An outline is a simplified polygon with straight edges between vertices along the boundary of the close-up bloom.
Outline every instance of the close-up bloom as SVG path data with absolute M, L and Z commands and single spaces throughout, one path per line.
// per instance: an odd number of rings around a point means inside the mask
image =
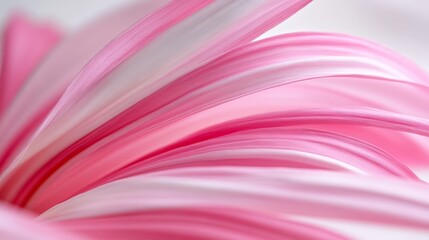
M 205 240 L 374 239 L 373 231 L 380 232 L 388 239 L 397 233 L 408 239 L 429 239 L 429 187 L 424 174 L 429 164 L 429 75 L 417 64 L 392 50 L 372 41 L 342 33 L 306 31 L 282 34 L 266 38 L 259 37 L 309 4 L 312 0 L 146 0 L 119 7 L 75 31 L 63 31 L 54 23 L 34 20 L 22 12 L 12 12 L 3 26 L 1 38 L 0 105 L 0 239 L 84 239 Z

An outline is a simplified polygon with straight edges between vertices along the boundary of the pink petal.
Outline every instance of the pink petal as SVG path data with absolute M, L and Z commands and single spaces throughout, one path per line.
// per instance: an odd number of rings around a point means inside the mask
M 34 239 L 35 240 L 46 240 L 50 239 L 54 240 L 59 239 L 69 240 L 86 239 L 67 230 L 63 230 L 52 224 L 44 223 L 35 221 L 35 217 L 26 212 L 19 210 L 12 206 L 6 205 L 2 203 L 0 205 L 0 235 L 1 239 L 14 240 Z
M 27 40 L 13 48 L 15 40 L 30 33 L 39 36 L 40 31 L 24 21 L 22 27 L 19 19 L 12 23 L 5 42 L 7 48 L 1 80 L 6 93 L 0 103 L 0 132 L 3 136 L 0 146 L 0 199 L 41 214 L 36 220 L 29 214 L 1 205 L 0 236 L 11 238 L 76 239 L 70 232 L 98 239 L 130 238 L 173 239 L 345 239 L 318 227 L 325 220 L 360 222 L 429 230 L 429 188 L 411 170 L 428 164 L 429 111 L 426 105 L 429 99 L 429 76 L 409 61 L 375 44 L 349 36 L 320 33 L 288 34 L 252 43 L 255 37 L 307 4 L 309 0 L 188 1 L 174 0 L 140 3 L 104 19 L 64 42 L 35 71 L 37 63 L 50 48 L 56 38 L 50 31 L 39 43 L 41 47 L 19 73 L 17 62 L 24 61 L 21 44 L 28 45 Z M 22 225 L 30 231 L 19 231 Z M 312 225 L 300 223 L 315 221 Z
M 310 217 L 318 219 L 343 219 L 420 228 L 424 230 L 429 227 L 429 205 L 427 201 L 429 191 L 426 184 L 413 181 L 407 181 L 389 177 L 368 176 L 311 170 L 289 170 L 277 168 L 213 167 L 203 168 L 185 168 L 165 171 L 128 178 L 109 183 L 74 197 L 50 209 L 41 215 L 42 219 L 54 221 L 60 220 L 99 217 L 138 212 L 176 208 L 191 207 L 195 208 L 220 207 L 244 209 L 253 209 L 272 215 L 291 217 Z
M 242 166 L 275 167 L 316 169 L 323 169 L 335 171 L 347 171 L 362 174 L 390 175 L 407 178 L 417 179 L 413 173 L 396 159 L 379 149 L 358 140 L 334 133 L 302 128 L 283 127 L 285 128 L 274 127 L 270 128 L 261 124 L 261 128 L 251 129 L 245 129 L 223 135 L 208 134 L 206 139 L 203 134 L 187 139 L 176 144 L 172 150 L 147 158 L 140 159 L 134 163 L 115 172 L 102 182 L 150 172 L 192 166 Z M 224 132 L 219 128 L 217 132 Z
M 0 142 L 0 150 L 2 162 L 10 161 L 26 147 L 22 146 L 40 125 L 46 115 L 70 83 L 88 61 L 103 47 L 125 29 L 140 19 L 146 16 L 156 9 L 165 4 L 166 1 L 159 0 L 157 1 L 144 1 L 125 8 L 119 11 L 109 14 L 69 37 L 56 47 L 44 61 L 38 66 L 38 70 L 32 74 L 20 90 L 20 94 L 15 98 L 13 107 L 9 106 L 5 111 L 0 122 L 0 131 L 3 141 Z
M 6 26 L 3 36 L 3 41 L 2 45 L 3 53 L 2 65 L 0 79 L 1 88 L 0 112 L 4 112 L 6 108 L 10 106 L 12 102 L 29 77 L 37 68 L 45 57 L 58 42 L 60 35 L 57 30 L 50 26 L 39 25 L 30 21 L 20 14 L 15 14 L 9 20 Z
M 98 126 L 112 118 L 114 114 L 104 112 L 105 104 L 109 105 L 108 109 L 118 114 L 156 89 L 146 86 L 152 82 L 159 87 L 213 59 L 227 51 L 251 40 L 273 25 L 288 17 L 310 1 L 304 0 L 292 0 L 288 1 L 257 1 L 229 2 L 221 1 L 211 3 L 205 7 L 206 1 L 188 1 L 184 4 L 172 3 L 165 6 L 142 20 L 122 34 L 101 51 L 74 80 L 50 116 L 40 128 L 25 154 L 18 155 L 21 159 L 5 172 L 9 172 L 19 164 L 26 161 L 40 166 L 44 158 L 39 161 L 27 161 L 30 157 L 42 150 L 46 153 L 45 147 L 49 147 L 50 154 L 54 155 Z M 173 12 L 172 16 L 164 21 L 174 21 L 166 24 L 159 20 L 165 18 L 165 12 Z M 65 142 L 55 138 L 60 137 L 67 132 Z M 30 175 L 32 171 L 20 174 L 22 179 Z M 172 47 L 168 51 L 161 52 L 165 45 Z M 125 48 L 126 52 L 116 51 L 117 47 Z M 183 20 L 167 29 L 176 20 Z M 203 6 L 204 8 L 196 14 L 191 14 Z M 152 34 L 158 36 L 149 43 Z M 8 195 L 14 194 L 14 190 L 8 189 Z M 82 90 L 82 94 L 75 95 L 77 90 Z M 239 34 L 229 35 L 239 29 Z M 159 69 L 173 69 L 170 71 L 159 71 Z M 16 185 L 20 185 L 22 181 L 15 181 Z M 162 30 L 159 34 L 158 21 Z M 109 56 L 109 62 L 102 58 Z M 175 47 L 170 40 L 175 39 Z M 152 26 L 150 30 L 146 29 L 148 25 Z M 136 68 L 136 63 L 143 67 Z M 74 134 L 67 133 L 73 129 Z M 135 92 L 138 88 L 142 92 Z M 55 146 L 50 143 L 60 144 Z M 148 63 L 142 65 L 142 61 Z M 82 105 L 87 106 L 83 110 Z M 58 108 L 63 109 L 60 113 Z M 126 101 L 120 104 L 121 100 Z
M 60 225 L 74 232 L 81 233 L 96 239 L 141 239 L 143 235 L 145 238 L 154 240 L 169 239 L 193 239 L 197 240 L 206 239 L 230 239 L 263 240 L 268 239 L 272 240 L 289 239 L 347 239 L 316 227 L 288 220 L 266 216 L 258 212 L 233 209 L 211 208 L 174 208 L 176 209 L 155 210 L 143 211 L 126 214 L 113 215 L 94 218 L 89 218 L 59 222 Z
M 342 103 L 341 108 L 358 107 L 370 107 L 388 111 L 397 107 L 389 102 L 396 95 L 401 94 L 411 99 L 405 103 L 412 108 L 403 108 L 406 114 L 417 114 L 423 117 L 428 116 L 426 106 L 412 104 L 427 101 L 427 87 L 411 82 L 412 76 L 423 75 L 412 67 L 398 71 L 396 62 L 391 63 L 394 67 L 384 64 L 385 56 L 378 53 L 377 49 L 363 47 L 366 42 L 343 36 L 335 37 L 324 34 L 314 34 L 314 38 L 321 41 L 305 41 L 311 34 L 289 35 L 251 44 L 227 54 L 205 66 L 177 80 L 125 112 L 65 149 L 61 147 L 63 143 L 58 140 L 46 150 L 35 155 L 28 161 L 17 169 L 16 175 L 9 180 L 12 184 L 4 188 L 11 197 L 13 193 L 10 186 L 18 192 L 20 182 L 24 183 L 24 179 L 32 173 L 36 166 L 44 162 L 49 163 L 37 175 L 42 182 L 65 161 L 69 161 L 60 172 L 47 181 L 48 188 L 42 187 L 35 197 L 30 200 L 29 207 L 45 209 L 82 191 L 108 175 L 138 160 L 157 153 L 194 133 L 217 124 L 227 123 L 232 120 L 259 114 L 304 108 L 331 108 L 340 106 L 338 102 Z M 310 94 L 306 91 L 313 91 L 317 84 L 310 89 L 298 86 L 299 92 L 288 91 L 289 86 L 272 88 L 287 84 L 297 85 L 302 80 L 327 82 L 328 87 L 344 82 L 344 88 L 351 86 L 356 90 L 342 95 L 323 90 L 325 85 L 320 86 L 315 99 L 308 100 Z M 393 155 L 397 160 L 384 160 L 385 164 L 395 167 L 396 175 L 414 177 L 399 161 L 408 161 L 406 152 L 400 151 L 392 141 L 388 146 L 387 153 Z M 351 129 L 369 137 L 361 139 L 355 134 L 350 135 L 362 142 L 378 143 L 377 147 L 384 150 L 381 140 L 385 132 L 363 129 L 357 120 L 355 126 Z M 34 178 L 24 188 L 19 190 L 20 198 L 30 198 L 30 194 L 39 183 Z M 351 131 L 346 124 L 340 128 L 326 130 L 334 133 L 347 136 Z M 358 90 L 369 86 L 378 86 L 373 90 L 377 95 L 362 95 Z M 73 129 L 60 140 L 71 141 L 77 129 Z M 404 141 L 415 143 L 401 133 L 393 135 L 400 137 Z M 50 156 L 58 150 L 62 151 L 52 161 Z M 385 84 L 392 89 L 392 94 L 382 89 Z M 306 47 L 295 46 L 302 41 Z M 330 53 L 329 59 L 320 57 Z M 426 152 L 421 150 L 421 156 L 427 156 Z M 420 149 L 421 145 L 416 143 L 415 149 Z M 401 81 L 386 78 L 400 78 Z M 88 122 L 81 122 L 84 128 Z M 336 75 L 337 79 L 328 77 Z M 396 148 L 394 154 L 389 152 Z M 50 195 L 41 194 L 47 191 Z
M 181 20 L 183 13 L 191 14 L 204 2 L 198 1 L 187 1 L 188 4 L 168 5 L 128 30 L 110 44 L 91 61 L 95 66 L 91 64 L 76 78 L 58 103 L 48 119 L 49 124 L 40 135 L 29 150 L 28 156 L 43 150 L 53 142 L 61 144 L 63 148 L 75 141 L 136 103 L 153 92 L 184 74 L 223 54 L 227 51 L 251 40 L 264 30 L 281 20 L 289 16 L 305 5 L 309 1 L 287 1 L 283 2 L 273 1 L 264 2 L 258 1 L 247 1 L 246 6 L 239 2 L 214 2 L 208 5 L 196 14 L 189 17 L 160 33 L 158 38 L 145 39 L 151 36 L 152 31 L 158 31 L 154 23 L 164 18 L 164 11 L 174 11 L 175 15 L 170 16 L 174 20 Z M 105 56 L 111 56 L 114 66 L 106 63 Z M 57 140 L 67 133 L 66 143 Z M 230 32 L 237 32 L 238 27 L 240 31 L 231 38 Z M 126 49 L 118 53 L 115 46 Z M 125 61 L 113 71 L 112 68 L 122 61 Z M 146 25 L 150 25 L 153 30 L 147 32 Z M 140 40 L 144 43 L 150 40 L 147 44 L 140 44 Z M 164 46 L 169 46 L 168 50 L 164 50 Z M 174 46 L 170 39 L 175 39 Z M 136 63 L 143 67 L 136 68 Z M 74 134 L 68 134 L 73 129 Z M 103 64 L 97 66 L 98 61 Z M 137 53 L 131 57 L 131 53 Z M 57 117 L 56 121 L 50 122 Z M 181 8 L 183 12 L 177 10 Z

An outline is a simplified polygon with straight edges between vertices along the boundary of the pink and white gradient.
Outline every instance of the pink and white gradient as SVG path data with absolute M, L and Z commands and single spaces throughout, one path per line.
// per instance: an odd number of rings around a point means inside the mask
M 52 24 L 31 21 L 24 13 L 13 13 L 4 26 L 0 81 L 0 237 L 7 239 L 224 239 L 238 240 L 287 239 L 373 239 L 377 230 L 388 237 L 392 235 L 415 239 L 429 234 L 429 187 L 421 173 L 428 169 L 429 106 L 429 76 L 418 65 L 391 50 L 373 42 L 345 34 L 309 31 L 283 34 L 254 41 L 260 36 L 307 5 L 311 0 L 203 0 L 148 0 L 120 7 L 72 33 L 62 32 Z

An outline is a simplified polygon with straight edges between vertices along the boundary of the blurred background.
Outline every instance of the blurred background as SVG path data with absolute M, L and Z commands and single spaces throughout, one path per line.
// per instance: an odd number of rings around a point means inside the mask
M 266 33 L 264 37 L 288 32 L 303 31 L 323 31 L 347 33 L 372 40 L 390 48 L 413 60 L 429 72 L 429 1 L 425 0 L 416 1 L 404 0 L 316 0 L 284 23 Z M 71 31 L 88 22 L 99 15 L 125 4 L 136 1 L 137 0 L 76 0 L 72 1 L 60 0 L 0 0 L 0 24 L 4 23 L 10 13 L 17 10 L 24 12 L 37 19 L 54 21 L 57 26 Z
M 322 31 L 346 33 L 365 38 L 381 44 L 411 59 L 429 72 L 429 0 L 416 1 L 404 0 L 316 0 L 287 21 L 276 27 L 261 37 L 266 37 L 288 32 L 305 31 Z M 91 21 L 99 15 L 136 0 L 76 0 L 72 1 L 60 0 L 0 0 L 0 26 L 4 24 L 10 14 L 15 11 L 23 12 L 35 19 L 43 21 L 49 21 L 66 32 L 76 30 L 82 25 Z M 372 228 L 343 222 L 322 223 L 334 225 L 341 228 L 344 233 L 351 233 L 357 230 L 367 231 L 368 239 L 386 239 L 386 235 L 390 239 L 419 239 L 424 240 L 429 239 L 426 233 L 417 231 L 408 232 L 401 229 L 390 228 L 390 229 L 376 227 Z M 429 172 L 425 172 L 424 176 L 429 176 Z

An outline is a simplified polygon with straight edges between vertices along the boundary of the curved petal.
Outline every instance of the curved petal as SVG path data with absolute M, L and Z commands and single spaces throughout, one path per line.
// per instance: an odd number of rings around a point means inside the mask
M 57 224 L 69 230 L 89 236 L 95 239 L 141 239 L 143 235 L 146 239 L 157 240 L 171 239 L 208 240 L 223 239 L 246 240 L 263 240 L 298 239 L 302 240 L 319 239 L 347 239 L 314 226 L 264 215 L 258 212 L 233 209 L 211 208 L 190 208 L 180 208 L 160 210 L 153 210 L 106 216 L 95 218 L 88 218 L 76 220 L 62 221 Z
M 41 184 L 52 175 L 56 178 L 48 180 L 50 196 L 43 195 L 51 201 L 57 198 L 65 199 L 80 192 L 105 176 L 140 159 L 157 153 L 196 132 L 214 125 L 253 115 L 281 111 L 316 108 L 353 107 L 369 107 L 386 111 L 398 111 L 407 115 L 428 116 L 427 108 L 420 103 L 426 102 L 429 95 L 428 87 L 410 81 L 416 76 L 420 76 L 424 81 L 424 75 L 413 68 L 396 68 L 401 62 L 391 62 L 392 66 L 384 64 L 386 56 L 379 53 L 378 49 L 366 48 L 365 42 L 348 37 L 326 34 L 306 34 L 288 35 L 251 44 L 227 54 L 199 69 L 177 80 L 135 105 L 77 141 L 73 140 L 77 130 L 73 129 L 42 151 L 29 158 L 8 177 L 3 179 L 10 200 L 16 192 L 21 194 L 14 202 L 26 202 Z M 421 150 L 422 145 L 402 134 L 394 134 L 398 141 L 382 132 L 357 127 L 353 131 L 364 133 L 370 137 L 360 138 L 355 134 L 351 134 L 363 142 L 378 143 L 377 147 L 392 155 L 403 163 L 409 160 L 409 155 L 396 147 L 401 142 L 406 143 L 415 151 L 416 161 L 422 161 L 427 154 L 426 150 Z M 310 79 L 321 82 L 320 86 L 315 84 L 310 88 L 296 87 L 299 83 Z M 404 107 L 397 110 L 395 96 L 408 96 L 409 100 L 402 103 Z M 346 135 L 351 131 L 346 126 L 337 134 Z M 373 94 L 361 94 L 367 87 Z M 86 129 L 87 121 L 80 123 L 82 129 Z M 59 187 L 55 182 L 61 181 L 66 187 Z M 386 79 L 386 77 L 405 78 L 398 80 Z M 339 83 L 342 87 L 337 91 L 333 90 Z M 61 175 L 54 172 L 61 168 Z M 27 180 L 34 173 L 31 182 Z M 383 149 L 384 139 L 387 147 Z M 46 191 L 43 185 L 40 191 Z M 313 41 L 311 36 L 320 41 Z M 343 90 L 349 87 L 354 90 Z M 383 91 L 388 88 L 392 91 Z M 81 176 L 76 178 L 70 176 Z
M 0 79 L 1 86 L 0 113 L 4 111 L 12 102 L 19 91 L 24 85 L 29 77 L 37 68 L 60 39 L 60 34 L 57 30 L 50 26 L 40 25 L 32 22 L 24 16 L 20 14 L 14 14 L 9 20 L 7 24 L 3 35 L 2 50 L 2 63 Z
M 287 170 L 279 168 L 213 167 L 205 168 L 185 168 L 158 172 L 119 180 L 99 187 L 74 197 L 50 209 L 41 215 L 42 220 L 61 220 L 83 218 L 89 218 L 151 210 L 159 210 L 180 207 L 208 207 L 212 206 L 245 209 L 256 209 L 265 213 L 292 217 L 303 216 L 318 218 L 329 218 L 354 220 L 421 228 L 427 230 L 429 223 L 429 205 L 427 201 L 429 191 L 426 184 L 420 182 L 400 180 L 396 178 L 370 176 L 311 170 Z
M 328 125 L 333 126 L 334 131 L 348 130 L 348 126 L 362 126 L 382 128 L 409 132 L 421 134 L 425 136 L 429 136 L 429 121 L 414 118 L 386 112 L 367 109 L 340 109 L 336 110 L 326 109 L 320 109 L 318 110 L 297 111 L 278 113 L 274 113 L 250 117 L 220 124 L 211 128 L 206 129 L 200 133 L 195 134 L 196 139 L 199 141 L 212 135 L 221 135 L 230 133 L 236 131 L 241 131 L 249 129 L 272 127 L 314 125 L 319 126 Z M 89 162 L 80 162 L 81 165 L 73 166 L 74 168 L 60 174 L 56 174 L 56 181 L 50 181 L 49 195 L 41 194 L 46 191 L 46 188 L 41 188 L 38 196 L 41 199 L 32 199 L 31 203 L 28 207 L 36 209 L 43 209 L 54 204 L 62 201 L 80 192 L 85 191 L 104 182 L 99 180 L 107 173 L 111 173 L 123 166 L 127 166 L 125 161 L 117 162 L 117 156 L 105 154 L 99 162 L 92 162 L 92 164 L 86 164 Z M 121 151 L 125 152 L 130 149 L 122 142 Z M 128 154 L 139 154 L 144 151 L 140 149 L 135 152 L 128 152 Z M 153 139 L 142 139 L 139 141 L 147 141 L 151 142 Z M 185 139 L 184 144 L 190 144 Z M 112 160 L 106 163 L 106 159 Z M 79 176 L 79 179 L 72 178 Z M 400 164 L 397 169 L 401 169 Z M 57 181 L 59 177 L 62 181 Z M 179 147 L 182 145 L 176 146 L 171 147 Z M 108 152 L 112 153 L 112 149 Z M 57 184 L 61 182 L 61 186 Z M 192 136 L 190 136 L 192 142 Z
M 100 182 L 105 182 L 130 176 L 168 169 L 193 166 L 240 166 L 277 167 L 319 169 L 338 171 L 347 171 L 359 174 L 371 174 L 396 176 L 405 178 L 416 179 L 416 177 L 405 165 L 401 164 L 398 160 L 379 149 L 358 140 L 337 134 L 310 129 L 269 127 L 262 125 L 258 128 L 240 131 L 218 136 L 212 135 L 205 139 L 200 135 L 180 142 L 164 152 L 154 156 L 140 159 L 105 178 Z
M 50 109 L 73 79 L 91 58 L 105 45 L 113 39 L 125 29 L 140 19 L 143 18 L 161 6 L 166 4 L 167 0 L 160 0 L 156 1 L 143 1 L 115 12 L 104 17 L 66 38 L 50 54 L 40 65 L 36 71 L 26 80 L 26 84 L 22 86 L 16 98 L 12 104 L 6 108 L 0 122 L 0 130 L 3 140 L 0 144 L 0 149 L 1 159 L 6 162 L 12 160 L 24 147 L 23 145 L 39 126 Z
M 53 239 L 51 240 L 60 239 L 68 240 L 87 239 L 69 231 L 62 229 L 52 224 L 38 222 L 34 220 L 35 217 L 26 212 L 16 209 L 12 206 L 10 206 L 0 203 L 0 235 L 2 239 L 15 240 L 33 239 L 36 240 L 46 240 Z
M 179 1 L 169 5 L 133 26 L 105 47 L 82 71 L 72 83 L 56 105 L 43 125 L 43 129 L 33 142 L 24 159 L 48 147 L 53 143 L 62 144 L 63 148 L 82 137 L 159 89 L 183 75 L 207 63 L 234 48 L 248 42 L 273 25 L 288 17 L 307 4 L 309 0 L 267 1 L 253 0 L 251 1 L 186 1 L 186 5 Z M 170 25 L 162 22 L 169 20 L 164 17 L 169 11 L 173 12 Z M 67 133 L 67 141 L 57 141 Z M 58 147 L 51 152 L 59 151 Z M 74 134 L 69 134 L 72 129 Z M 116 50 L 121 47 L 121 51 Z
M 75 79 L 57 105 L 61 110 L 55 108 L 48 119 L 40 127 L 37 136 L 32 140 L 30 145 L 4 174 L 8 175 L 18 165 L 25 161 L 39 166 L 46 163 L 42 158 L 38 161 L 27 161 L 30 157 L 47 147 L 51 148 L 50 154 L 54 154 L 71 144 L 116 115 L 104 112 L 104 107 L 118 114 L 145 96 L 180 76 L 223 54 L 227 51 L 244 43 L 248 42 L 273 25 L 288 17 L 307 4 L 308 0 L 268 1 L 253 0 L 251 1 L 217 1 L 209 4 L 205 1 L 188 1 L 184 4 L 174 1 L 148 16 L 126 31 L 104 48 L 97 55 Z M 158 21 L 164 32 L 158 33 L 157 21 L 167 13 L 174 12 L 169 21 L 182 20 L 168 28 L 169 24 Z M 66 132 L 68 136 L 66 142 L 54 139 Z M 118 47 L 126 45 L 126 53 L 115 51 Z M 22 177 L 32 175 L 32 170 L 26 173 L 21 173 Z M 148 32 L 144 27 L 150 23 L 152 28 Z M 84 90 L 81 94 L 75 94 L 81 86 Z M 52 148 L 51 143 L 59 143 L 61 147 L 56 146 Z M 167 51 L 162 51 L 165 45 L 170 47 Z M 95 120 L 91 123 L 83 123 L 90 119 Z M 14 190 L 8 189 L 9 194 L 14 194 Z M 127 80 L 126 84 L 122 84 L 125 76 Z M 148 63 L 139 67 L 142 61 Z M 74 135 L 67 132 L 73 129 Z M 153 37 L 153 41 L 145 41 Z M 107 55 L 109 60 L 103 60 Z M 172 70 L 166 71 L 159 68 Z M 194 14 L 199 8 L 203 8 Z M 17 181 L 17 185 L 23 182 Z

